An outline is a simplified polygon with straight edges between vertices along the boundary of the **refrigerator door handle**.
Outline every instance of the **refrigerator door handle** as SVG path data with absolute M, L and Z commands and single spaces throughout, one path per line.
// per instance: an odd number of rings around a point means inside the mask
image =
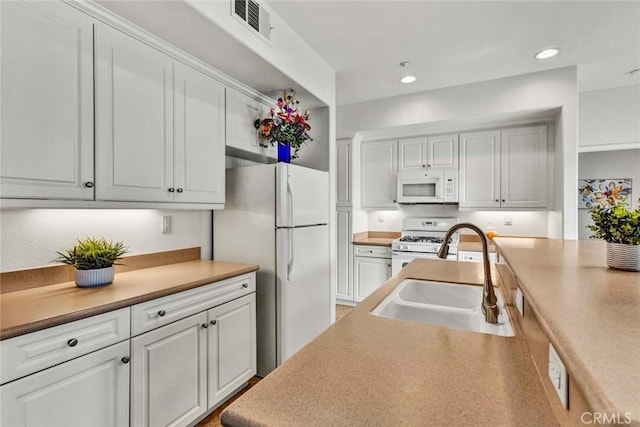
M 289 176 L 287 176 L 287 192 L 289 201 L 289 205 L 288 208 L 289 212 L 288 219 L 289 225 L 293 226 L 294 225 L 293 218 L 293 195 L 289 179 Z
M 289 282 L 290 278 L 290 275 L 293 269 L 294 262 L 293 229 L 289 229 L 287 230 L 289 241 L 289 258 L 287 266 L 287 279 Z

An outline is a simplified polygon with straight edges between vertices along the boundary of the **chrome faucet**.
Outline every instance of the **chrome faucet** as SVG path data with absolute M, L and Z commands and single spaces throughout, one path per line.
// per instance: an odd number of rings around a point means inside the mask
M 486 323 L 498 324 L 498 315 L 497 298 L 496 298 L 491 277 L 488 248 L 488 240 L 483 231 L 478 227 L 471 223 L 459 223 L 452 226 L 447 232 L 442 245 L 438 253 L 438 257 L 443 259 L 446 258 L 448 252 L 449 240 L 452 234 L 462 228 L 467 228 L 477 233 L 480 237 L 482 245 L 484 276 L 484 285 L 482 307 Z

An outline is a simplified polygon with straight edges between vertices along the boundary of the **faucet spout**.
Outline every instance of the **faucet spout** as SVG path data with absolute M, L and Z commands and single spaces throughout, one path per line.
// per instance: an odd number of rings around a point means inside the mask
M 481 240 L 482 245 L 484 276 L 482 310 L 487 323 L 498 324 L 498 314 L 497 299 L 495 295 L 494 287 L 491 279 L 491 275 L 488 250 L 488 239 L 480 228 L 471 223 L 458 223 L 451 227 L 447 232 L 444 238 L 444 241 L 438 253 L 438 257 L 443 259 L 446 258 L 448 250 L 448 242 L 453 233 L 462 228 L 466 228 L 471 230 L 478 234 Z

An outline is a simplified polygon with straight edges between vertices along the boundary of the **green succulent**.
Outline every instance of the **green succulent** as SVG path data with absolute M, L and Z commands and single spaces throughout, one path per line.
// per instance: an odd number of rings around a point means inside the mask
M 595 224 L 587 226 L 593 233 L 590 237 L 596 239 L 602 239 L 608 242 L 635 245 L 640 245 L 640 208 L 633 210 L 628 209 L 623 200 L 610 206 L 604 206 L 597 204 L 590 207 L 589 212 Z
M 63 252 L 56 252 L 60 256 L 52 261 L 59 262 L 70 265 L 79 270 L 89 270 L 106 268 L 118 263 L 116 262 L 128 251 L 123 242 L 112 243 L 107 241 L 103 238 L 94 238 L 88 237 L 82 240 L 78 240 L 78 242 L 74 247 Z

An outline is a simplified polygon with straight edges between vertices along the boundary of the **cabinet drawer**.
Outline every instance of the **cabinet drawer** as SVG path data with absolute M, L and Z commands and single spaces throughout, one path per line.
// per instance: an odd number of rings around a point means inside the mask
M 132 325 L 132 335 L 135 336 L 148 331 L 186 317 L 250 293 L 255 292 L 255 273 L 252 273 L 217 282 L 193 289 L 135 305 L 131 307 Z
M 372 257 L 379 258 L 391 258 L 391 248 L 384 246 L 374 246 L 358 245 L 354 245 L 354 256 Z
M 0 382 L 5 383 L 113 344 L 128 339 L 130 335 L 130 311 L 128 307 L 118 310 L 87 318 L 54 327 L 9 339 L 0 342 Z

